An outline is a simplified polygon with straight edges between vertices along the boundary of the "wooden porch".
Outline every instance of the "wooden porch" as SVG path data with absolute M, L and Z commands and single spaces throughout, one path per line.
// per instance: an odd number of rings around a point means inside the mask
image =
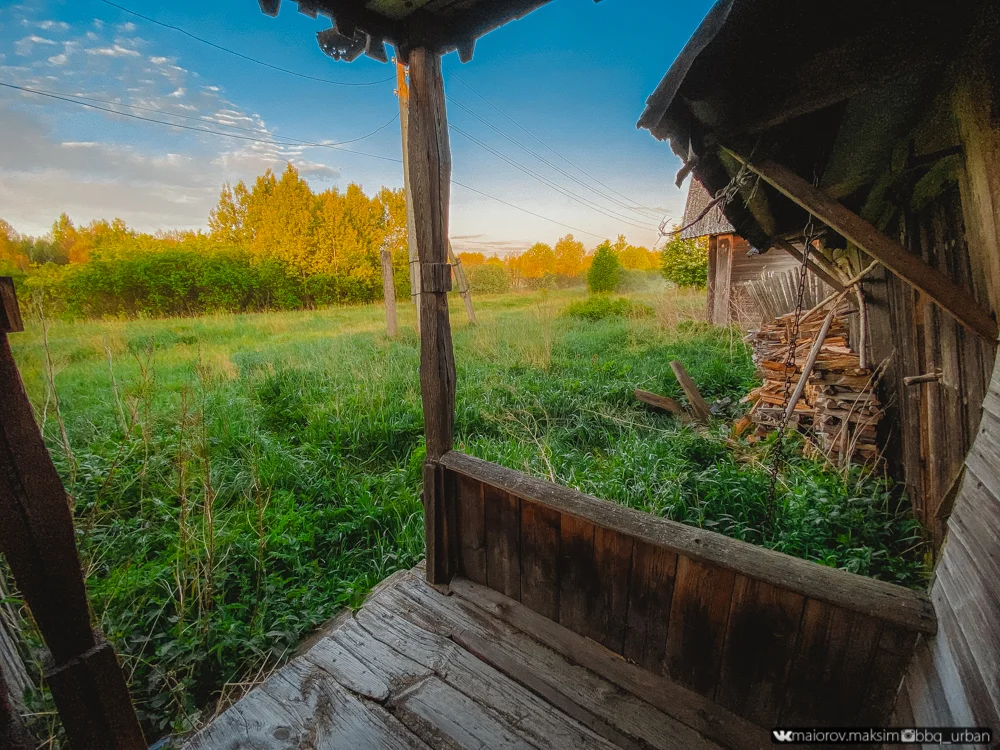
M 779 725 L 867 726 L 887 723 L 918 634 L 934 632 L 937 623 L 926 595 L 800 560 L 632 510 L 450 450 L 429 467 L 436 493 L 427 499 L 429 569 L 399 572 L 376 589 L 357 613 L 339 618 L 301 655 L 229 709 L 188 743 L 187 750 L 304 747 L 495 747 L 753 748 L 770 746 L 770 728 Z M 448 584 L 428 584 L 427 578 L 448 579 Z
M 624 661 L 596 643 L 550 621 L 518 603 L 466 579 L 455 579 L 449 596 L 426 583 L 420 570 L 399 572 L 384 582 L 355 615 L 338 619 L 310 648 L 233 706 L 185 746 L 187 750 L 211 750 L 241 747 L 420 748 L 424 747 L 499 748 L 674 748 L 763 747 L 769 744 L 768 733 L 707 700 Z

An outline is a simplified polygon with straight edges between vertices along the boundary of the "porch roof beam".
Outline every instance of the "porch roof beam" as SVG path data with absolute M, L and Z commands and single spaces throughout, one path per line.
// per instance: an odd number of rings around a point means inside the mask
M 973 299 L 971 292 L 961 287 L 917 257 L 908 252 L 904 247 L 785 166 L 771 160 L 752 161 L 728 148 L 722 150 L 748 168 L 785 196 L 836 231 L 909 284 L 927 295 L 942 309 L 964 326 L 990 342 L 996 342 L 998 333 L 997 323 L 990 312 Z

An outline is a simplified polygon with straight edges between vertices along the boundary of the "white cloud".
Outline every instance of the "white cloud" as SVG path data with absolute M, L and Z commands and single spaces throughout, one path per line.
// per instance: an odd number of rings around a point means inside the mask
M 169 62 L 170 58 L 157 56 L 148 57 L 150 62 L 156 65 L 161 65 L 165 64 Z
M 130 33 L 136 30 L 135 24 L 131 22 L 127 22 L 122 24 L 116 25 L 115 29 L 119 32 L 124 33 Z
M 68 23 L 59 21 L 49 20 L 43 20 L 37 24 L 38 28 L 48 31 L 54 30 L 66 32 L 70 28 Z
M 118 44 L 106 47 L 90 48 L 85 51 L 90 55 L 98 55 L 110 57 L 122 57 L 127 56 L 136 57 L 141 56 L 139 52 L 135 50 L 125 48 Z
M 15 42 L 14 46 L 16 54 L 23 56 L 27 56 L 31 54 L 35 45 L 43 44 L 44 45 L 58 45 L 56 41 L 36 35 L 31 35 Z
M 167 96 L 173 98 L 180 98 L 185 95 L 186 91 L 183 87 L 179 87 Z
M 60 66 L 65 65 L 68 60 L 68 56 L 64 53 L 50 57 L 47 60 L 51 65 L 56 66 Z

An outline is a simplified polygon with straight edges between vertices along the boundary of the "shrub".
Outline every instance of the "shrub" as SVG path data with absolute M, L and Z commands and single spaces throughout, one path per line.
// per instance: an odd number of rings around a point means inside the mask
M 505 293 L 509 291 L 511 286 L 510 278 L 506 270 L 502 266 L 491 264 L 484 264 L 465 268 L 470 287 L 473 292 L 484 294 L 490 294 Z
M 622 297 L 617 298 L 604 295 L 594 295 L 584 300 L 571 303 L 566 309 L 565 313 L 572 317 L 593 321 L 611 318 L 638 317 L 646 317 L 652 314 L 653 310 L 649 306 L 634 302 Z
M 615 291 L 620 281 L 621 275 L 621 268 L 617 257 L 609 242 L 605 241 L 597 249 L 587 276 L 589 290 L 596 293 Z
M 674 237 L 664 248 L 661 252 L 661 272 L 665 278 L 680 287 L 703 287 L 707 284 L 708 268 L 708 250 L 707 243 L 699 240 L 684 240 Z

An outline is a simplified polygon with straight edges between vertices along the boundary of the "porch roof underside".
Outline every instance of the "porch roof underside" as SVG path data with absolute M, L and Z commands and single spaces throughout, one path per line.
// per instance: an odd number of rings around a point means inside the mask
M 355 38 L 369 56 L 385 61 L 384 44 L 394 45 L 404 59 L 411 49 L 422 47 L 443 53 L 457 49 L 465 56 L 470 57 L 475 40 L 489 32 L 538 8 L 551 0 L 296 0 L 300 12 L 315 17 L 321 14 L 335 21 L 334 29 L 319 35 L 321 45 L 327 50 L 329 41 L 347 48 Z M 277 13 L 280 0 L 259 0 L 261 9 L 270 16 Z M 353 59 L 349 53 L 343 59 Z
M 722 150 L 723 146 L 751 159 L 770 159 L 785 165 L 851 209 L 861 214 L 877 179 L 890 170 L 900 138 L 909 133 L 936 94 L 943 71 L 962 53 L 962 43 L 985 4 L 980 0 L 960 4 L 903 0 L 845 0 L 807 4 L 796 0 L 718 0 L 653 93 L 637 125 L 662 140 L 686 163 L 681 177 L 691 170 L 712 194 L 727 186 L 739 170 L 739 164 Z M 805 212 L 765 184 L 750 180 L 723 209 L 736 231 L 757 247 L 768 248 L 772 238 L 800 234 L 808 218 Z M 917 143 L 917 155 L 953 144 Z

